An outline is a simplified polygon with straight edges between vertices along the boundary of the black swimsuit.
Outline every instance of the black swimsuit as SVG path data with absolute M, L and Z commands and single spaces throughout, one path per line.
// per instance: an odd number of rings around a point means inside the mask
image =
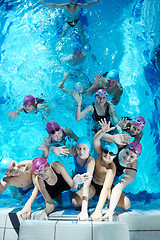
M 91 183 L 94 187 L 96 191 L 95 195 L 100 195 L 101 191 L 103 187 L 103 185 L 96 184 L 95 181 L 94 183 L 92 179 Z
M 66 22 L 70 25 L 68 26 L 74 27 L 77 23 L 79 20 L 80 19 L 76 19 L 70 22 Z
M 108 121 L 110 120 L 109 108 L 109 104 L 107 101 L 106 111 L 105 109 L 105 114 L 102 116 L 98 115 L 98 114 L 95 107 L 95 103 L 93 103 L 93 105 L 94 111 L 92 116 L 93 120 L 97 122 L 100 121 L 100 120 L 105 118 L 107 122 Z
M 68 184 L 64 179 L 61 174 L 59 174 L 55 171 L 53 167 L 51 165 L 52 169 L 56 175 L 58 180 L 57 180 L 56 184 L 52 186 L 53 185 L 49 185 L 44 179 L 44 182 L 46 189 L 48 192 L 51 198 L 55 198 L 61 193 L 66 190 L 69 190 L 71 188 Z

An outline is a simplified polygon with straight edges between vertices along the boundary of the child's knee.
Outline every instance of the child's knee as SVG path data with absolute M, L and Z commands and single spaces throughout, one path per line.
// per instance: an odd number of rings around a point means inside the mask
M 81 197 L 76 197 L 75 199 L 73 196 L 72 200 L 72 204 L 76 207 L 80 207 L 82 203 L 82 202 L 80 198 Z

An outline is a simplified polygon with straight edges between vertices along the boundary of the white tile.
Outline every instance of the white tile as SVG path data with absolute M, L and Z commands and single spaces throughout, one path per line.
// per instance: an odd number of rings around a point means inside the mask
M 21 224 L 20 227 L 19 236 L 19 240 L 46 240 L 44 239 L 50 240 L 54 240 L 55 229 L 56 221 L 37 220 L 36 220 L 27 220 Z
M 160 230 L 160 216 L 158 215 L 135 215 L 129 216 L 123 215 L 119 215 L 119 220 L 124 222 L 128 224 L 129 228 L 129 230 Z
M 159 240 L 160 238 L 160 231 L 132 231 L 134 232 L 130 232 L 130 240 Z
M 56 233 L 55 240 L 88 240 L 92 240 L 92 229 L 91 222 L 89 221 L 81 222 L 83 221 L 58 221 L 58 222 L 56 225 Z
M 0 226 L 0 239 L 5 239 L 3 238 L 4 234 L 4 228 L 1 228 Z
M 17 240 L 18 236 L 17 232 L 18 230 L 17 228 L 16 231 L 13 229 L 6 229 L 8 228 L 5 229 L 4 240 Z
M 128 227 L 126 223 L 118 222 L 112 222 L 112 223 L 108 221 L 109 222 L 92 222 L 93 226 L 93 240 L 129 240 L 129 231 Z

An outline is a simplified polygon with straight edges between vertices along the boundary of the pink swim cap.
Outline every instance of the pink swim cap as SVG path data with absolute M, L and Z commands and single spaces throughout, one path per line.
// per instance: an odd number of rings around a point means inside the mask
M 95 96 L 100 95 L 107 95 L 107 92 L 105 88 L 103 87 L 100 88 L 96 91 Z
M 145 121 L 143 117 L 141 116 L 137 117 L 131 122 L 131 125 L 134 125 L 140 127 L 142 130 L 145 125 Z
M 34 173 L 37 174 L 40 172 L 45 168 L 49 166 L 50 166 L 46 159 L 45 159 L 42 157 L 36 157 L 32 162 L 32 168 Z
M 23 101 L 23 104 L 26 105 L 30 105 L 35 106 L 35 98 L 31 95 L 26 95 Z
M 126 147 L 128 148 L 133 152 L 139 156 L 141 154 L 142 150 L 142 146 L 140 142 L 136 141 L 135 141 L 131 143 Z
M 46 129 L 49 134 L 56 130 L 59 131 L 57 129 L 59 128 L 60 130 L 60 127 L 58 123 L 53 121 L 49 121 L 46 125 Z

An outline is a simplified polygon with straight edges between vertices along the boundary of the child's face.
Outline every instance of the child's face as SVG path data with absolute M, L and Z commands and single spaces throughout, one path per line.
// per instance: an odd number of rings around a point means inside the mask
M 24 108 L 26 112 L 31 112 L 34 108 L 34 106 L 32 105 L 24 105 Z
M 107 96 L 105 95 L 97 95 L 96 97 L 96 101 L 98 105 L 103 106 L 105 106 L 103 105 L 107 102 L 106 101 Z
M 131 136 L 134 136 L 140 133 L 142 129 L 139 127 L 135 125 L 131 125 L 130 130 Z
M 78 156 L 83 160 L 88 158 L 89 154 L 89 147 L 85 144 L 78 144 L 77 148 L 76 148 Z
M 103 151 L 102 149 L 102 159 L 105 163 L 110 164 L 112 161 L 113 163 L 113 160 L 115 156 L 115 155 L 109 153 L 111 152 Z
M 75 59 L 80 60 L 82 55 L 82 52 L 74 52 L 73 55 Z
M 109 88 L 109 89 L 114 87 L 117 83 L 117 81 L 111 78 L 107 78 L 106 85 L 107 83 L 107 88 Z
M 56 141 L 60 141 L 58 142 L 62 141 L 63 133 L 61 129 L 59 127 L 59 129 L 57 132 L 56 130 L 54 134 L 51 134 L 52 139 Z
M 8 176 L 19 176 L 17 175 L 21 174 L 22 171 L 21 170 L 19 163 L 15 162 L 17 161 L 12 160 L 8 166 L 6 174 Z
M 128 148 L 126 148 L 122 150 L 121 151 L 119 154 L 119 161 L 122 166 L 128 164 L 133 163 L 136 159 L 137 161 L 137 154 L 132 151 Z
M 52 171 L 49 165 L 48 167 L 47 167 L 42 170 L 37 174 L 39 178 L 41 178 L 43 180 L 47 181 L 52 175 Z

